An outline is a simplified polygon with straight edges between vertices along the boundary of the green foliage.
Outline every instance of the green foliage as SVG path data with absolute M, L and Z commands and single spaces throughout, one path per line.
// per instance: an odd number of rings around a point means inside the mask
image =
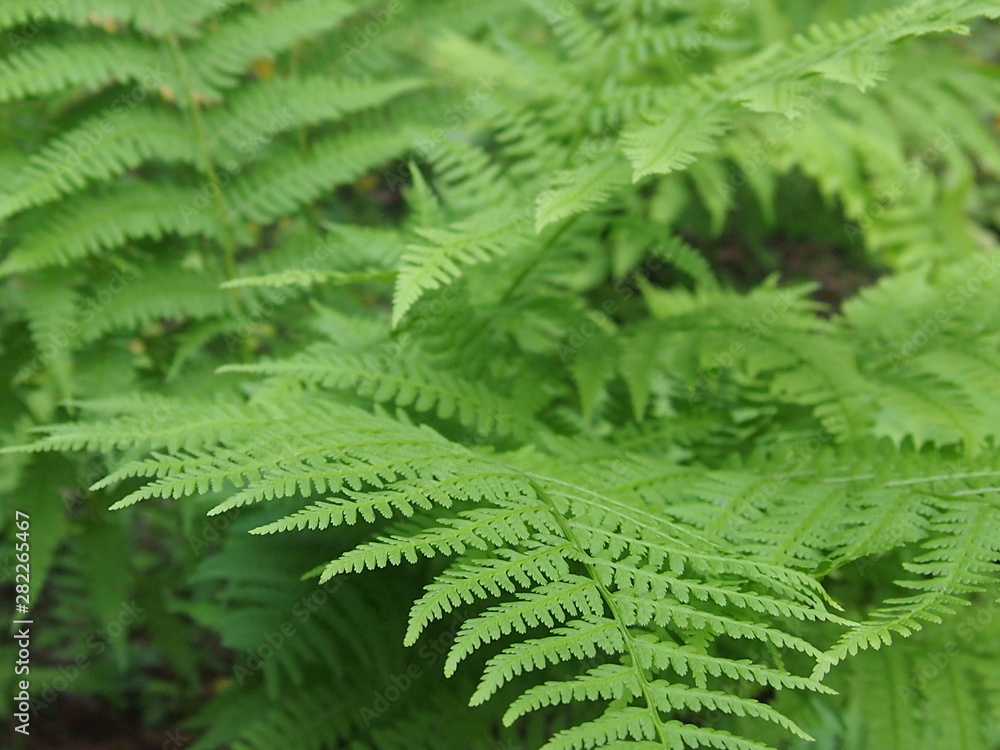
M 9 1 L 0 10 L 0 167 L 8 177 L 0 188 L 0 492 L 8 537 L 15 508 L 33 516 L 33 613 L 51 635 L 39 657 L 43 678 L 74 656 L 70 632 L 105 627 L 133 595 L 144 613 L 102 649 L 74 689 L 124 706 L 137 695 L 150 725 L 181 716 L 201 748 L 723 748 L 994 748 L 1000 740 L 999 580 L 1000 258 L 997 248 L 998 3 L 985 0 L 762 2 L 623 0 L 468 2 L 68 0 L 48 3 Z

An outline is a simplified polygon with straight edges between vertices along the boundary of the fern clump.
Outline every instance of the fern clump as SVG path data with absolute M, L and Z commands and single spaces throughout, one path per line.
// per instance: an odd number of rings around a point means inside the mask
M 533 747 L 555 750 L 686 748 L 993 748 L 1000 736 L 994 613 L 999 603 L 1000 267 L 996 213 L 999 5 L 988 0 L 768 2 L 429 2 L 70 0 L 52 4 L 10 1 L 0 11 L 4 186 L 0 187 L 0 347 L 4 361 L 0 464 L 8 516 L 27 497 L 40 546 L 35 562 L 38 617 L 58 628 L 114 616 L 117 599 L 137 591 L 149 639 L 119 640 L 115 668 L 135 671 L 148 724 L 181 714 L 202 748 Z M 103 672 L 81 690 L 123 702 Z M 204 707 L 203 674 L 221 677 Z M 43 657 L 60 663 L 58 638 Z

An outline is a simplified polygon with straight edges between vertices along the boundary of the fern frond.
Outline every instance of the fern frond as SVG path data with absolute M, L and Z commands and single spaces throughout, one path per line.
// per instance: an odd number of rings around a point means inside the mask
M 160 456 L 117 474 L 158 477 L 118 505 L 149 497 L 179 497 L 223 488 L 228 481 L 243 490 L 215 511 L 235 507 L 274 483 L 274 466 L 302 475 L 281 492 L 345 492 L 346 501 L 325 502 L 260 531 L 323 527 L 440 506 L 471 502 L 478 505 L 406 534 L 397 533 L 356 547 L 328 565 L 321 580 L 345 571 L 384 567 L 429 556 L 461 554 L 472 548 L 500 564 L 459 567 L 443 588 L 430 588 L 412 616 L 409 639 L 419 634 L 412 623 L 427 623 L 467 595 L 507 589 L 514 549 L 527 556 L 539 551 L 535 543 L 567 548 L 566 557 L 579 572 L 565 580 L 547 581 L 542 569 L 521 572 L 519 580 L 530 587 L 513 603 L 496 605 L 468 623 L 456 644 L 449 670 L 464 656 L 503 635 L 583 613 L 584 617 L 552 629 L 549 636 L 511 645 L 489 663 L 472 703 L 481 703 L 514 676 L 573 658 L 629 656 L 627 673 L 642 687 L 639 712 L 664 743 L 669 735 L 661 712 L 695 705 L 750 710 L 742 704 L 726 702 L 725 693 L 708 685 L 709 678 L 722 676 L 780 686 L 820 689 L 816 684 L 775 669 L 741 663 L 674 645 L 666 662 L 656 655 L 676 638 L 682 643 L 694 632 L 762 641 L 776 648 L 817 654 L 806 642 L 772 625 L 765 614 L 827 620 L 822 591 L 813 581 L 788 570 L 697 548 L 696 537 L 676 536 L 672 525 L 659 524 L 628 494 L 610 496 L 585 476 L 572 479 L 541 456 L 491 457 L 464 449 L 430 433 L 344 407 L 325 405 L 304 424 L 299 420 L 269 427 L 267 438 L 244 443 L 239 452 L 220 448 L 196 455 Z M 671 690 L 646 677 L 646 669 L 696 675 L 699 693 Z M 655 625 L 674 634 L 667 641 L 649 631 Z M 649 597 L 662 601 L 650 609 Z
M 463 267 L 484 262 L 510 252 L 530 239 L 525 227 L 526 216 L 506 210 L 496 210 L 487 215 L 481 215 L 474 220 L 459 222 L 445 229 L 421 229 L 416 232 L 427 244 L 411 244 L 402 259 L 393 302 L 393 326 L 397 325 L 410 308 L 428 291 L 453 283 L 464 272 Z
M 287 377 L 331 388 L 352 390 L 379 403 L 392 402 L 401 407 L 411 407 L 418 412 L 432 411 L 441 419 L 455 418 L 463 425 L 474 429 L 482 435 L 501 435 L 512 434 L 526 437 L 540 428 L 519 413 L 514 403 L 488 389 L 436 369 L 433 362 L 405 351 L 399 359 L 388 359 L 380 355 L 346 356 L 337 346 L 319 344 L 292 358 L 277 362 L 248 365 L 232 365 L 221 368 L 219 372 L 238 372 Z
M 41 451 L 96 450 L 109 452 L 134 448 L 162 447 L 169 451 L 191 451 L 219 440 L 234 439 L 252 429 L 269 412 L 265 409 L 259 413 L 249 412 L 233 405 L 201 403 L 183 405 L 167 398 L 141 399 L 130 398 L 107 404 L 77 404 L 81 406 L 94 408 L 97 414 L 104 414 L 104 421 L 70 423 L 51 426 L 45 430 L 47 435 L 24 448 Z M 108 418 L 119 412 L 123 413 L 115 419 Z
M 671 235 L 663 242 L 654 246 L 652 252 L 654 256 L 664 260 L 682 271 L 698 284 L 707 289 L 713 289 L 718 288 L 719 284 L 711 268 L 704 255 L 675 235 Z
M 111 113 L 88 120 L 62 134 L 33 155 L 27 166 L 12 177 L 10 185 L 0 199 L 0 220 L 31 207 L 40 206 L 81 189 L 89 183 L 112 179 L 150 161 L 197 166 L 195 140 L 184 120 L 166 108 L 141 107 L 127 112 L 112 109 Z M 103 135 L 94 142 L 94 133 Z M 103 132 L 109 124 L 111 132 Z
M 263 13 L 249 12 L 225 19 L 203 39 L 187 48 L 183 53 L 188 59 L 187 64 L 197 77 L 192 86 L 203 98 L 214 99 L 238 82 L 239 77 L 254 60 L 275 55 L 288 49 L 299 41 L 336 27 L 354 12 L 354 6 L 342 0 L 292 0 Z
M 81 327 L 81 338 L 91 342 L 115 330 L 133 330 L 149 322 L 167 319 L 201 319 L 234 315 L 237 303 L 232 296 L 218 294 L 219 278 L 211 272 L 194 273 L 175 264 L 137 268 L 136 278 L 132 279 L 100 309 L 100 314 L 91 316 Z
M 654 109 L 660 114 L 646 116 L 646 120 L 655 120 L 657 124 L 631 128 L 622 134 L 622 147 L 634 167 L 634 181 L 650 174 L 663 174 L 688 167 L 702 153 L 709 150 L 734 121 L 737 111 L 734 103 L 746 97 L 745 91 L 787 85 L 818 73 L 834 81 L 851 83 L 863 88 L 878 80 L 885 71 L 878 54 L 892 41 L 910 36 L 964 30 L 963 22 L 982 15 L 997 17 L 998 9 L 991 4 L 973 0 L 942 6 L 923 0 L 915 0 L 895 13 L 875 13 L 843 25 L 814 26 L 803 36 L 786 45 L 775 45 L 740 63 L 739 68 L 720 68 L 714 75 L 662 92 Z
M 418 78 L 404 78 L 385 82 L 315 75 L 306 77 L 282 79 L 240 88 L 227 97 L 225 107 L 209 108 L 205 113 L 206 129 L 213 133 L 217 139 L 239 150 L 250 151 L 264 128 L 269 136 L 297 128 L 340 121 L 355 113 L 380 106 L 399 96 L 426 87 L 429 82 Z
M 673 111 L 669 117 L 659 124 L 629 131 L 622 135 L 622 148 L 634 168 L 633 183 L 650 174 L 667 174 L 685 169 L 694 163 L 700 155 L 713 149 L 717 141 L 726 131 L 726 118 L 720 114 L 703 113 L 692 107 Z
M 14 53 L 0 61 L 0 103 L 59 93 L 69 88 L 80 87 L 93 91 L 111 83 L 138 84 L 148 89 L 174 83 L 170 71 L 169 59 L 162 48 L 131 38 L 110 38 L 98 41 L 71 41 L 60 44 L 37 44 L 26 50 Z
M 247 173 L 239 176 L 225 192 L 232 210 L 241 218 L 259 223 L 266 223 L 295 212 L 302 206 L 338 186 L 352 182 L 371 169 L 405 153 L 413 146 L 413 131 L 407 126 L 377 129 L 361 128 L 316 140 L 307 156 L 289 150 L 281 151 Z
M 602 202 L 613 192 L 629 182 L 628 164 L 618 154 L 612 154 L 605 158 L 576 169 L 559 173 L 553 177 L 552 184 L 541 193 L 536 200 L 536 231 L 540 231 L 548 225 L 570 216 L 580 213 Z
M 121 247 L 129 241 L 144 239 L 158 240 L 167 235 L 182 237 L 203 237 L 218 240 L 223 236 L 215 216 L 209 212 L 183 209 L 195 204 L 199 191 L 149 183 L 140 183 L 115 189 L 103 195 L 86 197 L 67 202 L 65 213 L 54 218 L 52 224 L 28 234 L 0 265 L 0 276 L 42 269 L 52 266 L 68 266 L 83 258 Z
M 944 377 L 933 371 L 922 371 L 918 363 L 912 363 L 901 369 L 890 385 L 885 386 L 875 426 L 876 434 L 888 437 L 898 444 L 908 437 L 918 449 L 927 443 L 942 446 L 962 441 L 973 453 L 978 450 L 986 438 L 993 435 L 995 422 L 990 418 L 992 403 L 984 413 L 981 405 L 971 398 L 966 388 L 952 380 L 953 371 L 945 363 Z
M 360 546 L 330 564 L 324 569 L 320 581 L 325 581 L 338 574 L 381 568 L 406 562 L 414 563 L 423 557 L 427 558 L 463 554 L 472 549 L 486 550 L 492 547 L 514 545 L 526 541 L 535 533 L 549 533 L 551 522 L 547 520 L 539 507 L 512 502 L 509 507 L 482 509 L 460 513 L 457 519 L 441 519 L 442 527 L 409 536 L 386 537 Z
M 152 3 L 137 4 L 128 0 L 62 0 L 56 3 L 39 3 L 32 0 L 9 0 L 0 11 L 0 30 L 40 22 L 62 22 L 82 27 L 91 26 L 109 27 L 130 26 L 158 37 L 173 34 L 179 37 L 198 37 L 201 33 L 200 27 L 209 18 L 230 8 L 241 4 L 246 0 L 176 0 L 168 4 Z
M 953 500 L 949 507 L 935 522 L 931 530 L 932 538 L 924 543 L 925 553 L 904 566 L 911 573 L 922 575 L 922 579 L 896 581 L 901 587 L 918 592 L 910 596 L 887 600 L 884 607 L 873 613 L 870 620 L 845 635 L 818 663 L 816 674 L 820 676 L 847 657 L 867 648 L 877 649 L 892 643 L 894 635 L 906 636 L 921 629 L 928 623 L 939 623 L 959 607 L 968 605 L 967 596 L 972 593 L 994 590 L 996 585 L 995 561 L 1000 549 L 1000 510 L 988 502 Z

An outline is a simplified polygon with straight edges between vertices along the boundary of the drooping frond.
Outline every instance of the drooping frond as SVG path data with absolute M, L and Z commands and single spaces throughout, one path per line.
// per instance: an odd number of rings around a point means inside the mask
M 241 462 L 224 443 L 131 464 L 111 478 L 147 476 L 147 484 L 120 504 L 151 497 L 180 497 L 232 485 L 242 488 L 219 511 L 261 499 L 317 492 L 343 499 L 319 505 L 265 528 L 268 532 L 410 516 L 416 508 L 467 508 L 411 535 L 384 536 L 356 547 L 327 566 L 320 583 L 340 572 L 373 569 L 425 557 L 452 556 L 477 548 L 497 562 L 472 568 L 459 561 L 447 589 L 429 588 L 438 601 L 452 602 L 496 589 L 499 567 L 526 555 L 537 557 L 542 545 L 559 553 L 576 574 L 539 585 L 522 573 L 519 579 L 530 588 L 511 603 L 495 605 L 467 623 L 451 649 L 451 664 L 497 638 L 544 623 L 553 628 L 550 635 L 536 640 L 517 640 L 488 663 L 473 702 L 480 703 L 518 675 L 545 665 L 598 656 L 609 661 L 607 697 L 626 698 L 639 729 L 621 723 L 621 708 L 610 708 L 603 718 L 568 731 L 598 746 L 619 735 L 668 743 L 677 735 L 708 742 L 718 733 L 666 721 L 664 716 L 675 710 L 716 708 L 793 726 L 777 714 L 725 696 L 726 681 L 818 690 L 820 685 L 767 664 L 734 661 L 696 646 L 722 637 L 756 641 L 818 657 L 819 652 L 803 640 L 770 622 L 779 615 L 810 620 L 829 619 L 824 591 L 812 580 L 788 569 L 729 556 L 676 525 L 660 522 L 640 496 L 603 486 L 599 474 L 573 474 L 541 455 L 490 455 L 463 448 L 432 433 L 352 409 L 312 401 L 308 417 L 270 424 L 267 435 L 241 440 Z M 428 621 L 426 602 L 419 602 L 415 622 Z M 606 736 L 603 725 L 619 727 Z M 430 617 L 445 613 L 439 604 Z

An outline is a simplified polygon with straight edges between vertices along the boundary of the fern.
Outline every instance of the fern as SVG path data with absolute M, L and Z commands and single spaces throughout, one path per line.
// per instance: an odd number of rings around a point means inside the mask
M 139 700 L 143 717 L 187 716 L 198 748 L 691 748 L 916 747 L 987 750 L 1000 734 L 996 636 L 1000 348 L 996 118 L 1000 96 L 992 55 L 1000 6 L 990 0 L 738 3 L 677 0 L 372 3 L 334 0 L 239 1 L 11 0 L 0 10 L 0 131 L 0 357 L 0 482 L 6 519 L 30 502 L 39 633 L 39 674 L 50 678 L 72 655 L 73 634 L 111 620 L 133 593 L 147 611 L 73 689 L 123 706 Z
M 223 487 L 227 479 L 243 489 L 215 511 L 320 487 L 326 492 L 344 491 L 344 501 L 314 507 L 259 531 L 312 528 L 413 515 L 415 505 L 426 510 L 467 506 L 440 526 L 419 530 L 413 535 L 391 535 L 360 545 L 325 567 L 320 583 L 340 572 L 375 569 L 407 560 L 497 549 L 505 557 L 529 542 L 563 548 L 562 558 L 582 571 L 572 579 L 547 582 L 521 595 L 519 606 L 497 605 L 467 623 L 457 636 L 446 671 L 478 647 L 512 631 L 525 632 L 534 624 L 564 624 L 547 637 L 512 644 L 487 664 L 473 703 L 481 702 L 518 675 L 548 664 L 603 655 L 624 657 L 630 668 L 617 671 L 609 686 L 614 698 L 629 697 L 635 710 L 611 709 L 595 722 L 567 733 L 600 745 L 604 736 L 671 742 L 679 735 L 708 746 L 716 739 L 715 731 L 667 725 L 661 712 L 678 708 L 728 707 L 739 715 L 753 707 L 727 697 L 717 680 L 749 681 L 768 686 L 820 690 L 820 685 L 763 664 L 732 662 L 703 651 L 703 636 L 758 640 L 775 647 L 819 656 L 819 652 L 802 639 L 768 625 L 768 617 L 780 615 L 810 620 L 829 619 L 824 592 L 811 580 L 789 570 L 726 556 L 682 529 L 650 525 L 656 515 L 601 486 L 597 477 L 576 481 L 539 456 L 489 458 L 451 444 L 429 432 L 351 410 L 324 406 L 307 429 L 298 421 L 279 439 L 273 422 L 270 435 L 255 446 L 244 442 L 243 455 L 276 470 L 259 472 L 234 459 L 230 451 L 210 448 L 130 465 L 114 477 L 151 476 L 154 480 L 119 504 L 152 497 L 180 497 Z M 787 720 L 763 708 L 753 715 L 794 728 Z M 380 446 L 377 460 L 361 460 L 365 446 Z M 674 683 L 650 677 L 645 672 L 674 674 Z M 484 592 L 481 581 L 458 579 L 465 592 L 470 584 Z M 462 594 L 446 590 L 437 594 L 453 602 Z M 338 424 L 339 450 L 330 435 L 333 424 Z M 647 630 L 654 622 L 666 624 L 667 631 Z M 319 466 L 307 458 L 326 456 Z M 690 605 L 702 601 L 705 611 Z

